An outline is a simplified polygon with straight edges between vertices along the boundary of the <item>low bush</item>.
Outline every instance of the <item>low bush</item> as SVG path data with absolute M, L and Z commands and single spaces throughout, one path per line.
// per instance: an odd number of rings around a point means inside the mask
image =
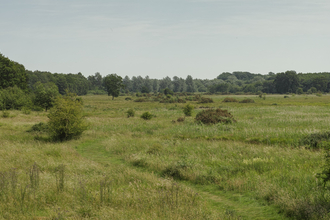
M 195 107 L 189 104 L 187 104 L 183 109 L 184 114 L 187 116 L 191 116 L 194 108 Z
M 214 102 L 213 99 L 209 98 L 201 97 L 199 103 L 213 103 Z
M 330 131 L 326 131 L 328 132 L 322 132 L 318 133 L 310 134 L 301 139 L 301 143 L 304 145 L 308 146 L 308 147 L 313 149 L 328 148 L 330 147 Z
M 177 120 L 177 122 L 184 122 L 185 120 L 185 118 L 183 117 L 179 117 Z
M 204 110 L 198 113 L 196 116 L 195 120 L 201 123 L 206 124 L 211 124 L 222 123 L 227 124 L 231 123 L 236 122 L 236 121 L 230 113 L 226 110 L 223 110 L 219 108 L 215 110 L 214 109 L 210 109 Z
M 136 112 L 132 109 L 129 109 L 129 111 L 128 109 L 126 113 L 128 118 L 130 117 L 134 117 L 135 113 Z
M 238 102 L 238 100 L 233 98 L 227 97 L 221 102 Z
M 252 103 L 256 102 L 252 99 L 245 99 L 239 102 L 240 103 Z
M 125 100 L 128 101 L 133 100 L 129 97 L 126 97 Z
M 137 98 L 139 99 L 135 99 L 134 102 L 144 102 L 148 101 L 144 98 Z
M 45 123 L 41 122 L 39 123 L 38 123 L 32 126 L 28 131 L 29 132 L 47 132 L 48 130 L 48 125 Z
M 141 116 L 141 118 L 145 120 L 149 120 L 152 119 L 153 115 L 149 112 L 144 112 Z

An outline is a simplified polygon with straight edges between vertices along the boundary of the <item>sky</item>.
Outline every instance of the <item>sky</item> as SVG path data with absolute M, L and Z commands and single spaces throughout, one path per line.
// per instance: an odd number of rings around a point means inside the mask
M 301 72 L 330 72 L 329 52 L 330 46 L 330 0 L 155 0 L 9 0 L 0 0 L 0 53 L 9 58 L 24 65 L 26 69 L 63 73 L 81 73 L 87 77 L 99 72 L 104 76 L 115 73 L 121 76 L 147 76 L 158 79 L 176 76 L 185 78 L 190 74 L 193 78 L 206 79 L 213 79 L 223 72 L 244 71 L 263 74 L 283 72 L 290 70 Z

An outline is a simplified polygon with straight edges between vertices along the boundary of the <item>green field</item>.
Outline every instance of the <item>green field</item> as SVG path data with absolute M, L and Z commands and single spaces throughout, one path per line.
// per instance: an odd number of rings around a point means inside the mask
M 124 95 L 112 100 L 110 96 L 82 96 L 86 120 L 89 124 L 88 130 L 83 133 L 80 139 L 63 142 L 50 142 L 45 132 L 26 132 L 35 124 L 48 121 L 47 112 L 32 112 L 26 115 L 21 111 L 9 111 L 9 117 L 0 119 L 0 219 L 323 219 L 330 219 L 330 194 L 316 177 L 316 173 L 322 171 L 325 149 L 309 149 L 301 140 L 309 134 L 330 131 L 330 95 L 298 95 L 285 98 L 281 95 L 269 95 L 264 99 L 254 96 L 205 96 L 213 99 L 215 103 L 199 104 L 193 101 L 174 104 L 167 103 L 126 101 Z M 220 107 L 232 113 L 237 122 L 232 124 L 202 125 L 195 122 L 194 116 L 203 109 Z M 172 122 L 184 116 L 182 108 L 188 103 L 195 106 L 193 117 L 185 117 L 185 122 Z M 241 100 L 248 98 L 254 99 L 255 103 L 236 103 L 221 102 L 226 97 L 232 97 Z M 144 120 L 140 117 L 146 110 L 155 116 L 150 120 Z M 135 110 L 135 117 L 126 117 L 126 111 L 131 108 Z

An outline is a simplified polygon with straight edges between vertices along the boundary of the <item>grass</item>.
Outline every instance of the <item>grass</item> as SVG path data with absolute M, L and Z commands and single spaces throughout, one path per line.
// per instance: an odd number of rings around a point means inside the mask
M 207 107 L 227 109 L 238 122 L 230 125 L 201 125 L 196 123 L 194 118 L 198 112 L 205 108 L 205 104 L 197 104 L 197 100 L 184 103 L 166 103 L 125 101 L 125 97 L 119 97 L 112 101 L 108 96 L 82 96 L 85 106 L 85 118 L 91 126 L 80 139 L 57 143 L 49 142 L 42 132 L 26 132 L 35 124 L 47 121 L 47 113 L 33 111 L 29 114 L 19 111 L 9 111 L 14 117 L 1 118 L 0 127 L 0 219 L 78 219 L 82 218 L 101 219 L 323 219 L 327 219 L 329 210 L 329 192 L 322 188 L 315 174 L 322 170 L 324 150 L 308 150 L 300 140 L 310 134 L 329 131 L 329 113 L 330 97 L 326 95 L 319 97 L 312 95 L 290 96 L 284 100 L 283 95 L 267 95 L 265 100 L 255 96 L 206 96 L 213 99 L 214 103 L 207 103 Z M 192 116 L 178 124 L 171 121 L 184 116 L 183 107 L 189 103 L 195 106 Z M 138 116 L 147 111 L 156 117 L 146 121 L 138 117 L 128 117 L 126 112 L 131 108 Z M 253 99 L 256 103 L 222 102 L 225 97 L 232 97 L 240 101 L 247 98 Z

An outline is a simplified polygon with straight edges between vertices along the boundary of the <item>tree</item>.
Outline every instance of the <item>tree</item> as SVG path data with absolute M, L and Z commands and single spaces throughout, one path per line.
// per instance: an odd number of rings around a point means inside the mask
M 141 89 L 141 93 L 149 93 L 150 91 L 148 87 L 147 86 L 143 86 Z
M 299 85 L 299 80 L 297 75 L 295 71 L 287 71 L 284 73 L 278 73 L 275 78 L 274 83 L 276 89 L 278 93 L 280 93 L 295 92 L 297 89 Z
M 58 96 L 54 103 L 54 107 L 50 109 L 50 113 L 48 115 L 49 120 L 48 125 L 48 129 L 52 138 L 55 140 L 59 140 L 62 141 L 67 140 L 78 137 L 87 129 L 87 125 L 83 117 L 83 106 L 81 101 L 77 98 L 75 94 L 71 93 L 67 93 L 64 97 Z
M 55 74 L 55 75 L 57 78 L 56 84 L 59 90 L 59 93 L 62 95 L 66 94 L 66 90 L 68 89 L 68 84 L 66 78 L 64 74 Z
M 196 87 L 194 82 L 192 76 L 188 75 L 185 81 L 187 85 L 187 92 L 192 92 L 190 93 L 196 92 Z
M 55 84 L 55 83 L 50 82 L 46 84 L 42 84 L 39 80 L 34 86 L 34 92 L 35 96 L 34 100 L 34 104 L 43 108 L 46 110 L 52 107 L 56 97 L 59 96 L 58 88 Z
M 232 74 L 228 72 L 224 72 L 220 74 L 217 78 L 218 79 L 227 80 L 229 76 L 233 75 Z
M 120 92 L 120 89 L 125 87 L 123 83 L 122 77 L 121 77 L 116 74 L 111 74 L 104 77 L 104 85 L 108 93 L 108 96 L 112 95 L 112 100 L 114 100 L 114 97 L 118 97 Z
M 3 89 L 16 86 L 24 90 L 28 89 L 27 88 L 27 75 L 24 66 L 18 63 L 12 61 L 0 53 L 0 89 Z

